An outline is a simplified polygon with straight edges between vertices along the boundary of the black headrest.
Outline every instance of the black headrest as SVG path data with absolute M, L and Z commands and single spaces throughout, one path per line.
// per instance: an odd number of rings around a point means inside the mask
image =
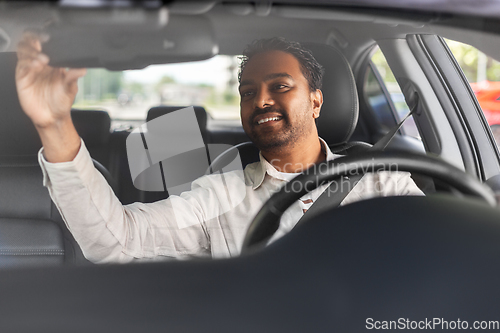
M 353 133 L 357 123 L 359 110 L 357 90 L 353 74 L 350 66 L 347 60 L 339 50 L 329 45 L 316 43 L 304 42 L 302 45 L 311 51 L 316 59 L 325 69 L 322 89 L 324 100 L 320 115 L 317 121 L 317 125 L 319 136 L 326 140 L 329 145 L 337 145 L 347 142 Z
M 24 113 L 20 105 L 15 84 L 15 69 L 17 62 L 17 56 L 15 52 L 0 53 L 0 150 L 0 155 L 27 155 L 36 154 L 41 147 L 41 142 L 37 132 L 31 121 Z
M 151 120 L 167 114 L 181 109 L 186 108 L 186 106 L 159 106 L 151 108 L 148 112 L 146 121 L 147 119 L 148 123 Z M 195 115 L 197 119 L 200 130 L 203 138 L 206 143 L 207 125 L 207 112 L 203 107 L 199 106 L 194 106 Z
M 87 147 L 100 146 L 108 142 L 110 135 L 110 129 L 111 121 L 108 112 L 100 110 L 85 110 L 71 109 L 71 116 L 76 129 L 81 138 L 83 139 Z

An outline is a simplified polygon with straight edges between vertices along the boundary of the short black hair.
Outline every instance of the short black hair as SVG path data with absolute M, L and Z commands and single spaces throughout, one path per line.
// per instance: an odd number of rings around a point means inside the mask
M 272 37 L 274 38 L 260 39 L 254 41 L 246 47 L 240 60 L 241 60 L 238 76 L 238 82 L 241 82 L 241 77 L 245 67 L 249 60 L 255 55 L 269 51 L 282 51 L 293 55 L 299 62 L 301 66 L 301 70 L 309 85 L 310 91 L 316 91 L 316 89 L 321 89 L 324 70 L 323 66 L 321 66 L 314 57 L 311 51 L 303 47 L 300 43 L 286 40 L 285 38 L 279 37 Z

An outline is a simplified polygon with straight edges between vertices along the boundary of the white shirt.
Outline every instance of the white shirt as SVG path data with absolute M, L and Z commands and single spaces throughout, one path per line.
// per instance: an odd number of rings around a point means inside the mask
M 94 167 L 90 156 L 82 140 L 81 148 L 73 161 L 61 163 L 48 163 L 40 150 L 39 159 L 44 177 L 44 183 L 70 231 L 78 242 L 86 258 L 96 263 L 125 262 L 140 260 L 159 260 L 171 258 L 181 259 L 196 256 L 210 256 L 217 258 L 237 256 L 240 252 L 246 231 L 253 218 L 270 196 L 295 175 L 280 173 L 260 155 L 260 162 L 250 164 L 242 172 L 232 171 L 227 173 L 203 176 L 193 182 L 190 191 L 153 203 L 135 203 L 123 206 L 100 173 Z M 407 172 L 379 172 L 365 175 L 342 202 L 342 205 L 377 196 L 410 195 L 423 195 Z M 276 239 L 289 232 L 312 204 L 329 185 L 326 184 L 307 194 L 290 207 L 282 216 L 280 227 L 271 240 Z M 322 140 L 328 161 L 340 157 L 331 152 Z

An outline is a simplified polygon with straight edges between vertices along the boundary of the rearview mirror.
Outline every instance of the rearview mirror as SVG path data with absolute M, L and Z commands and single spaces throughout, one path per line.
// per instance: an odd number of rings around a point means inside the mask
M 105 25 L 87 24 L 75 24 L 62 21 L 45 29 L 50 39 L 43 46 L 44 52 L 50 57 L 50 65 L 56 67 L 85 68 L 104 68 L 112 70 L 140 69 L 152 64 L 183 62 L 204 60 L 212 57 L 218 53 L 218 48 L 211 23 L 206 17 L 190 15 L 171 15 L 168 19 L 168 23 L 163 26 L 128 24 L 109 24 Z

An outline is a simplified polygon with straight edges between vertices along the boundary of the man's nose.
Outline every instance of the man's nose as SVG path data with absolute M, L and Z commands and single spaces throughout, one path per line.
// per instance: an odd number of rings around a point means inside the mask
M 270 93 L 267 89 L 261 88 L 256 93 L 256 95 L 254 99 L 254 108 L 258 108 L 263 109 L 270 106 L 274 105 L 274 101 L 271 94 Z

